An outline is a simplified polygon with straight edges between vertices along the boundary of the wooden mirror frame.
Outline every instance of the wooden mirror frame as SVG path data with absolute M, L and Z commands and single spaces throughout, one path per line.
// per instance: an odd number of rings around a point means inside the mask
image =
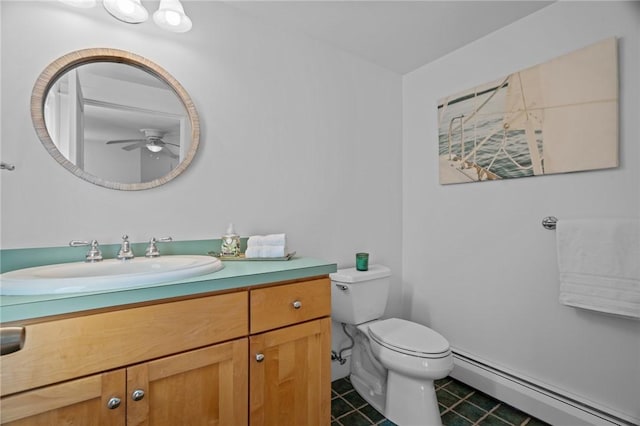
M 160 66 L 141 56 L 122 50 L 107 48 L 92 48 L 75 51 L 65 55 L 52 62 L 39 76 L 33 88 L 31 99 L 31 116 L 34 127 L 39 138 L 45 148 L 54 159 L 73 174 L 85 180 L 97 185 L 112 189 L 123 190 L 140 190 L 149 189 L 166 183 L 181 174 L 191 163 L 198 149 L 200 136 L 199 118 L 193 102 L 186 91 L 179 82 Z M 138 183 L 121 183 L 106 180 L 86 172 L 64 157 L 54 143 L 47 129 L 44 117 L 44 105 L 49 89 L 61 75 L 73 68 L 92 62 L 113 62 L 127 64 L 148 72 L 166 83 L 175 93 L 186 109 L 191 127 L 191 144 L 184 160 L 168 173 L 160 178 L 151 181 Z

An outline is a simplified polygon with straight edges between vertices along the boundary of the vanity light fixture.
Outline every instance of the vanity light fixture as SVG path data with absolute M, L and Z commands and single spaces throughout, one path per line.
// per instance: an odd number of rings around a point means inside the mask
M 159 8 L 153 15 L 153 19 L 156 24 L 163 29 L 173 32 L 180 33 L 189 31 L 192 27 L 192 21 L 185 13 L 180 0 L 160 0 Z M 113 16 L 117 19 L 124 22 L 133 24 L 145 22 L 148 18 L 149 14 L 145 7 L 142 5 L 141 0 L 103 0 L 104 8 Z M 81 8 L 89 8 L 96 5 L 97 0 L 58 0 L 61 2 L 74 7 Z
M 188 32 L 192 27 L 192 23 L 189 17 L 185 13 L 182 5 L 179 0 L 161 0 L 158 10 L 153 15 L 154 22 L 160 27 L 166 30 L 174 32 Z
M 148 18 L 148 13 L 142 4 L 140 0 L 104 0 L 103 4 L 106 10 L 114 17 L 124 22 L 131 23 L 140 23 L 146 21 Z

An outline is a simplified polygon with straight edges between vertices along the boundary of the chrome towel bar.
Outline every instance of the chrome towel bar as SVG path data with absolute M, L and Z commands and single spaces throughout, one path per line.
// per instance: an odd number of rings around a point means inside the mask
M 552 216 L 546 216 L 542 221 L 542 225 L 545 229 L 550 230 L 555 230 L 558 219 L 556 217 Z

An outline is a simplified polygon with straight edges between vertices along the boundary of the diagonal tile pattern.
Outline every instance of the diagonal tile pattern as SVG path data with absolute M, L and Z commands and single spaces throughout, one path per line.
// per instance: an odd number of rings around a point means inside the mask
M 548 426 L 549 425 L 521 411 L 472 388 L 452 378 L 448 377 L 435 382 L 437 395 L 443 426 Z M 332 426 L 368 426 L 372 425 L 393 426 L 396 425 L 374 409 L 355 391 L 348 378 L 338 379 L 332 383 Z

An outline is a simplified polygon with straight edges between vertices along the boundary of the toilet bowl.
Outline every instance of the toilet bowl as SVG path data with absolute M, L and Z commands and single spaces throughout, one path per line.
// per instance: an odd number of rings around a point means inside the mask
M 332 316 L 335 321 L 347 324 L 352 331 L 354 341 L 350 371 L 350 379 L 356 391 L 370 404 L 390 420 L 401 426 L 440 426 L 441 422 L 433 381 L 448 376 L 453 367 L 453 360 L 448 342 L 442 335 L 423 325 L 397 318 L 381 319 L 386 303 L 391 271 L 382 265 L 371 265 L 368 272 L 358 271 L 354 268 L 339 270 L 332 275 Z
M 396 318 L 392 318 L 369 325 L 369 334 L 372 352 L 376 359 L 388 370 L 386 395 L 385 416 L 400 425 L 440 425 L 441 421 L 433 381 L 445 377 L 453 370 L 453 360 L 448 342 L 438 333 L 422 325 Z

